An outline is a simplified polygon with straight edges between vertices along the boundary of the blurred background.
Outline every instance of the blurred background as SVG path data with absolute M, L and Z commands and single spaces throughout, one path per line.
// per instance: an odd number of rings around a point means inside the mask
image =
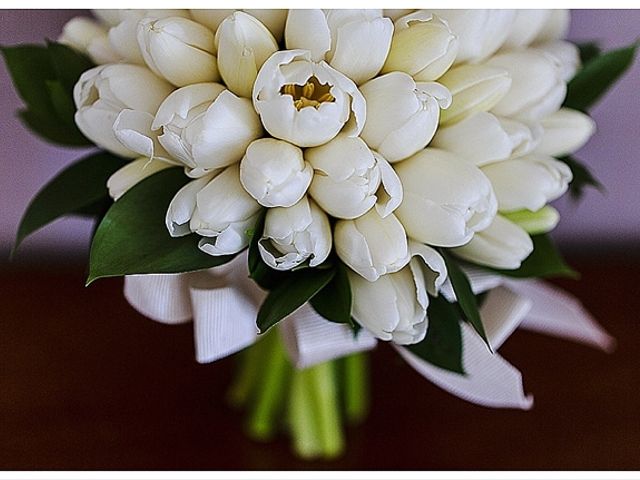
M 567 253 L 602 252 L 603 248 L 613 251 L 625 250 L 640 242 L 640 188 L 640 96 L 638 92 L 640 62 L 636 61 L 634 67 L 591 113 L 599 126 L 597 134 L 576 156 L 586 162 L 606 189 L 605 195 L 590 188 L 579 205 L 567 197 L 555 203 L 564 217 L 554 234 Z M 33 195 L 58 171 L 83 154 L 82 150 L 56 148 L 37 138 L 24 128 L 14 113 L 22 106 L 11 84 L 6 68 L 2 63 L 0 70 L 0 146 L 3 170 L 0 180 L 0 252 L 3 263 L 13 241 L 21 215 Z M 596 40 L 606 49 L 629 45 L 640 36 L 640 10 L 578 10 L 573 12 L 570 39 L 579 42 Z M 86 257 L 91 229 L 89 221 L 77 219 L 65 219 L 47 227 L 37 234 L 26 240 L 18 258 L 23 261 L 76 259 L 82 262 Z M 0 10 L 0 44 L 7 45 L 26 42 L 41 43 L 45 38 L 56 39 L 66 21 L 73 16 L 89 12 L 80 10 Z

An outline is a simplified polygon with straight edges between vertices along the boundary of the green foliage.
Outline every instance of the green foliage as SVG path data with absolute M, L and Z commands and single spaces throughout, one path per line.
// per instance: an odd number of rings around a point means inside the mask
M 447 269 L 449 278 L 464 320 L 468 322 L 480 336 L 491 350 L 482 322 L 476 297 L 472 290 L 468 279 L 466 275 L 462 270 L 456 260 L 446 250 L 441 250 Z
M 178 190 L 189 180 L 180 167 L 163 170 L 145 179 L 126 192 L 106 213 L 94 236 L 91 249 L 89 283 L 99 278 L 132 274 L 171 273 L 179 273 L 210 268 L 223 264 L 233 259 L 235 255 L 211 256 L 201 251 L 198 247 L 199 236 L 193 234 L 177 238 L 170 237 L 165 224 L 165 216 L 170 202 Z
M 597 42 L 588 42 L 586 43 L 578 44 L 580 60 L 583 65 L 594 59 L 602 54 L 602 51 L 600 47 Z
M 583 53 L 588 60 L 569 83 L 567 87 L 567 95 L 563 106 L 583 111 L 586 111 L 598 101 L 628 69 L 632 65 L 638 44 L 637 43 L 627 47 L 618 49 L 597 55 L 597 51 L 593 45 L 589 47 L 583 47 Z
M 459 322 L 460 314 L 455 304 L 449 303 L 441 296 L 437 297 L 430 297 L 428 312 L 429 325 L 425 339 L 421 342 L 407 347 L 411 352 L 426 361 L 438 367 L 460 374 L 464 374 L 462 362 L 462 336 Z
M 62 216 L 72 214 L 96 214 L 104 209 L 105 203 L 110 201 L 106 185 L 108 178 L 117 170 L 125 165 L 126 161 L 107 153 L 97 153 L 83 158 L 65 169 L 42 188 L 31 201 L 21 220 L 14 246 L 14 252 L 23 240 L 32 233 Z
M 37 45 L 23 45 L 8 47 L 0 47 L 17 92 L 26 104 L 26 108 L 17 113 L 26 126 L 38 135 L 53 143 L 70 146 L 85 146 L 91 144 L 78 129 L 74 121 L 75 107 L 73 101 L 73 87 L 82 73 L 93 66 L 87 58 L 78 52 L 62 44 L 51 42 L 45 46 Z
M 335 275 L 331 281 L 311 299 L 310 303 L 316 312 L 326 319 L 333 322 L 347 324 L 353 328 L 355 324 L 351 316 L 352 302 L 352 294 L 347 273 L 347 268 L 341 261 L 335 261 Z
M 566 263 L 547 234 L 540 234 L 531 237 L 534 247 L 533 252 L 524 260 L 519 268 L 515 270 L 493 270 L 499 273 L 506 276 L 521 278 L 536 277 L 564 277 L 577 278 L 578 274 Z

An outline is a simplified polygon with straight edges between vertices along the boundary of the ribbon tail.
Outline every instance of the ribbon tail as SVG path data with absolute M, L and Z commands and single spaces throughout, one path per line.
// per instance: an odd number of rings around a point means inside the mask
M 559 288 L 538 280 L 507 280 L 508 287 L 523 296 L 532 300 L 532 306 L 531 310 L 522 323 L 521 328 L 594 346 L 610 353 L 615 348 L 616 340 L 596 321 L 576 298 Z
M 155 321 L 166 324 L 178 324 L 190 322 L 192 315 L 191 303 L 189 297 L 189 274 L 148 274 L 146 275 L 131 275 L 125 276 L 124 287 L 124 296 L 133 308 L 143 315 Z
M 292 363 L 299 369 L 304 369 L 331 360 L 355 353 L 372 349 L 376 346 L 377 340 L 366 330 L 362 329 L 356 335 L 347 325 L 330 322 L 317 314 L 309 304 L 306 304 L 280 323 L 280 333 Z

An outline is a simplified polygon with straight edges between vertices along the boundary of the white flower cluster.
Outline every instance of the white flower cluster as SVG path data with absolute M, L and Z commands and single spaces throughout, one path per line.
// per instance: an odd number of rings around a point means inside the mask
M 546 204 L 565 193 L 572 174 L 565 164 L 555 159 L 582 146 L 594 132 L 594 123 L 582 113 L 562 108 L 567 84 L 580 64 L 576 47 L 562 40 L 568 28 L 569 12 L 561 10 L 304 10 L 96 10 L 97 21 L 77 17 L 66 25 L 61 41 L 85 52 L 99 65 L 83 74 L 75 87 L 76 121 L 83 134 L 112 153 L 136 159 L 109 180 L 110 193 L 116 199 L 139 180 L 166 167 L 179 164 L 192 179 L 174 197 L 165 220 L 172 236 L 201 235 L 200 249 L 212 255 L 235 254 L 248 246 L 248 234 L 266 206 L 265 228 L 258 246 L 264 262 L 276 270 L 288 270 L 304 264 L 314 267 L 325 261 L 333 249 L 350 270 L 354 318 L 380 338 L 408 345 L 424 338 L 427 326 L 428 292 L 435 295 L 446 276 L 445 262 L 434 247 L 446 247 L 465 260 L 497 268 L 516 269 L 533 249 L 528 232 L 502 215 L 517 211 L 540 212 L 537 229 L 550 230 L 558 222 L 558 213 Z

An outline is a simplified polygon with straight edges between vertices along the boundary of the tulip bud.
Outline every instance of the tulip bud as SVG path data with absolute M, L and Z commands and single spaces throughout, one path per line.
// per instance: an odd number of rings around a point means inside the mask
M 196 194 L 196 208 L 190 221 L 190 229 L 204 237 L 199 243 L 199 249 L 211 255 L 224 255 L 236 253 L 245 248 L 249 242 L 247 231 L 255 226 L 261 207 L 242 187 L 239 177 L 239 166 L 236 164 L 228 167 L 214 178 Z
M 530 45 L 542 30 L 549 19 L 551 15 L 551 10 L 547 9 L 516 9 L 514 19 L 509 29 L 509 34 L 503 44 L 504 49 L 518 49 Z
M 519 268 L 523 260 L 527 258 L 533 250 L 533 243 L 528 234 L 520 227 L 498 214 L 491 225 L 483 231 L 476 233 L 470 242 L 465 245 L 452 250 L 457 256 L 474 263 L 494 268 L 513 270 Z
M 527 210 L 520 210 L 502 214 L 503 217 L 519 226 L 531 235 L 535 235 L 548 232 L 554 229 L 558 224 L 560 217 L 559 212 L 550 205 L 547 205 L 539 210 L 534 212 Z
M 456 64 L 481 61 L 489 57 L 500 48 L 508 36 L 515 17 L 515 10 L 499 9 L 492 10 L 478 9 L 432 10 L 427 11 L 445 20 L 451 30 L 458 38 L 458 52 L 455 60 Z
M 240 180 L 246 191 L 262 205 L 268 207 L 290 207 L 298 202 L 305 194 L 311 182 L 313 170 L 310 164 L 304 161 L 301 149 L 284 141 L 268 138 L 264 138 L 255 141 L 250 144 L 240 165 Z
M 406 265 L 410 259 L 406 234 L 404 228 L 395 215 L 391 214 L 383 218 L 373 209 L 363 215 L 353 220 L 340 220 L 335 224 L 334 237 L 336 252 L 340 259 L 354 271 L 369 281 L 375 281 L 382 275 L 398 271 Z
M 551 9 L 547 20 L 532 42 L 535 43 L 543 43 L 566 38 L 569 30 L 570 20 L 570 11 L 567 9 Z
M 392 341 L 398 344 L 411 344 L 420 342 L 424 339 L 427 329 L 427 314 L 428 298 L 423 277 L 417 269 L 407 266 L 398 272 L 380 276 L 376 281 L 371 282 L 349 270 L 349 280 L 353 297 L 352 315 L 355 320 L 379 339 L 386 341 Z M 414 258 L 412 264 L 420 261 Z
M 159 142 L 158 137 L 158 132 L 151 129 L 154 118 L 150 113 L 137 111 L 129 109 L 124 109 L 117 117 L 113 125 L 113 130 L 116 137 L 123 146 L 135 153 L 148 159 L 158 159 L 173 164 L 179 164 L 179 162 L 175 162 L 164 148 Z
M 93 20 L 83 17 L 74 17 L 64 25 L 62 34 L 59 38 L 59 42 L 67 45 L 89 56 L 93 62 L 97 64 L 114 63 L 120 59 L 117 53 L 110 46 L 108 41 L 106 28 Z
M 265 63 L 258 74 L 253 91 L 253 102 L 265 128 L 272 136 L 302 147 L 309 147 L 321 145 L 332 139 L 341 131 L 355 137 L 362 131 L 366 113 L 365 101 L 355 84 L 349 79 L 323 62 L 319 63 L 312 62 L 310 52 L 301 50 L 275 52 Z M 347 122 L 353 117 L 353 121 Z
M 198 23 L 188 19 L 179 17 L 170 17 L 157 20 L 146 18 L 140 21 L 137 28 L 137 37 L 140 50 L 147 65 L 157 74 L 163 77 L 176 86 L 183 86 L 201 82 L 217 81 L 220 77 L 218 71 L 216 59 L 214 55 L 214 36 L 212 32 Z
M 375 205 L 380 214 L 384 217 L 396 209 L 402 199 L 402 186 L 392 167 L 378 154 L 370 150 L 362 139 L 340 135 L 332 141 L 320 147 L 306 149 L 305 157 L 315 171 L 309 190 L 310 196 L 328 213 L 337 218 L 351 219 L 361 216 Z
M 250 98 L 253 86 L 259 70 L 263 64 L 272 54 L 278 50 L 278 46 L 272 35 L 262 23 L 252 16 L 238 11 L 226 18 L 219 27 L 215 36 L 215 42 L 218 53 L 218 66 L 221 76 L 229 89 L 240 96 Z
M 542 120 L 542 127 L 544 131 L 540 144 L 535 152 L 555 157 L 561 157 L 567 155 L 576 151 L 583 147 L 595 132 L 596 128 L 595 122 L 587 115 L 579 111 L 566 108 L 561 108 L 560 110 L 548 116 Z
M 431 140 L 437 128 L 440 114 L 440 108 L 447 108 L 452 100 L 448 89 L 437 83 L 417 83 L 408 75 L 401 72 L 393 72 L 369 81 L 359 88 L 367 103 L 367 117 L 361 136 L 370 147 L 378 152 L 391 163 L 405 159 L 425 147 Z
M 112 199 L 116 201 L 131 188 L 144 179 L 162 170 L 173 166 L 168 163 L 156 160 L 152 160 L 142 157 L 131 162 L 121 168 L 111 175 L 107 182 L 107 188 Z
M 496 214 L 497 202 L 489 181 L 475 165 L 450 153 L 435 148 L 428 148 L 396 165 L 396 171 L 401 181 L 404 192 L 404 200 L 395 212 L 410 237 L 420 242 L 438 246 L 449 247 L 462 245 L 468 242 L 477 231 L 481 231 L 489 225 Z
M 162 128 L 162 133 L 159 137 L 159 142 L 173 157 L 183 163 L 189 170 L 188 175 L 195 177 L 203 175 L 213 170 L 224 167 L 239 161 L 252 141 L 262 136 L 262 130 L 260 122 L 248 99 L 239 98 L 218 83 L 202 83 L 180 88 L 167 97 L 160 107 L 152 124 L 153 131 Z
M 170 9 L 165 10 L 159 9 L 132 9 L 130 10 L 114 10 L 117 14 L 117 18 L 110 22 L 112 26 L 109 31 L 108 36 L 110 44 L 120 57 L 128 63 L 132 63 L 145 65 L 145 61 L 139 46 L 137 36 L 138 23 L 143 19 L 156 20 L 169 17 L 178 17 L 189 18 L 188 10 Z
M 524 121 L 534 122 L 559 109 L 566 95 L 566 84 L 563 80 L 561 66 L 559 62 L 554 56 L 530 49 L 530 50 L 497 54 L 487 61 L 486 65 L 503 69 L 507 71 L 512 79 L 511 86 L 508 91 L 492 109 L 493 113 Z
M 534 149 L 539 142 L 542 131 L 538 128 L 530 127 L 522 123 L 502 117 L 498 117 L 486 112 L 477 112 L 452 125 L 439 128 L 430 146 L 451 152 L 470 161 L 479 166 L 510 158 L 524 155 Z
M 144 67 L 124 64 L 113 64 L 95 67 L 83 73 L 74 88 L 73 95 L 76 108 L 75 121 L 82 133 L 97 145 L 115 154 L 127 157 L 137 157 L 136 152 L 124 147 L 117 139 L 113 130 L 113 125 L 121 111 L 128 109 L 154 115 L 160 104 L 172 90 L 172 86 Z
M 537 45 L 535 48 L 549 55 L 553 56 L 560 67 L 560 75 L 563 80 L 568 83 L 575 75 L 581 65 L 580 53 L 578 47 L 572 43 L 564 41 L 555 41 Z
M 516 210 L 525 209 L 536 211 L 540 209 L 547 203 L 558 198 L 565 193 L 572 178 L 571 170 L 565 163 L 544 155 L 532 154 L 516 159 L 508 160 L 484 166 L 481 170 L 490 180 L 498 202 L 499 210 L 507 212 Z
M 394 33 L 390 51 L 383 69 L 383 73 L 395 71 L 405 72 L 418 81 L 432 81 L 437 79 L 445 73 L 455 60 L 458 49 L 458 43 L 457 38 L 446 23 L 439 18 L 424 10 L 420 10 L 396 20 Z
M 98 20 L 106 25 L 111 26 L 117 25 L 121 20 L 121 10 L 117 9 L 92 9 L 91 12 Z
M 476 112 L 490 110 L 507 94 L 511 85 L 511 79 L 507 70 L 502 68 L 489 67 L 484 65 L 462 65 L 452 69 L 439 79 L 439 83 L 448 88 L 452 95 L 452 102 L 450 107 L 441 113 L 441 125 L 449 125 L 455 123 Z
M 270 32 L 274 37 L 277 42 L 282 41 L 288 10 L 284 9 L 243 9 L 242 11 L 254 17 L 262 23 Z M 211 31 L 216 32 L 221 23 L 228 17 L 238 11 L 233 9 L 192 9 L 191 12 L 193 19 L 209 28 Z
M 267 210 L 263 235 L 258 245 L 261 256 L 265 263 L 276 270 L 290 270 L 308 261 L 310 267 L 318 266 L 326 260 L 330 253 L 332 244 L 331 229 L 327 215 L 311 200 L 304 196 L 299 202 L 290 207 L 278 207 Z
M 190 181 L 179 190 L 171 201 L 165 217 L 165 223 L 169 234 L 173 237 L 181 237 L 193 233 L 190 227 L 190 223 L 196 209 L 197 203 L 197 195 L 214 177 L 220 173 L 220 169 L 206 176 Z
M 382 14 L 386 17 L 390 18 L 391 20 L 395 22 L 397 20 L 401 17 L 408 15 L 414 12 L 416 10 L 412 9 L 384 9 Z

